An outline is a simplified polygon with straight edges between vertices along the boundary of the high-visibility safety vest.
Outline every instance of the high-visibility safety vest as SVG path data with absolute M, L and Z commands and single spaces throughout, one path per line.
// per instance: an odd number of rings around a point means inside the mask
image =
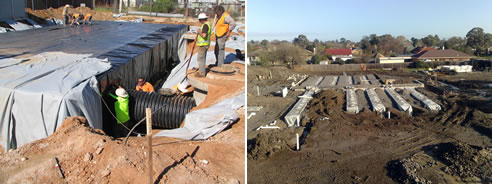
M 62 12 L 63 16 L 66 16 L 68 12 L 68 7 L 65 7 L 63 10 L 63 14 Z
M 221 37 L 225 35 L 229 30 L 229 24 L 224 24 L 225 20 L 225 17 L 230 15 L 226 12 L 224 12 L 221 17 L 218 21 L 216 27 L 216 35 L 217 37 Z
M 115 99 L 117 100 L 114 105 L 117 120 L 118 120 L 117 124 L 125 123 L 130 120 L 129 111 L 129 97 L 121 97 L 114 95 L 110 93 L 109 95 Z
M 209 22 L 204 23 L 206 24 L 202 24 L 201 29 L 202 31 L 204 26 L 208 26 L 208 30 L 206 38 L 204 38 L 200 35 L 202 34 L 198 35 L 197 44 L 197 46 L 206 46 L 210 45 L 211 28 L 211 26 Z

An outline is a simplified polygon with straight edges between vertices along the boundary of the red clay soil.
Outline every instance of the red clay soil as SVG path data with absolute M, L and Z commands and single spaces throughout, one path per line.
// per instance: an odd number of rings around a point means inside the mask
M 203 78 L 198 78 L 194 76 L 197 70 L 188 70 L 188 77 L 206 84 L 208 85 L 208 92 L 204 102 L 195 108 L 197 109 L 209 107 L 214 104 L 224 99 L 232 97 L 237 95 L 244 91 L 245 79 L 245 65 L 237 63 L 232 63 L 230 64 L 240 70 L 232 75 L 224 75 L 216 74 L 212 72 L 207 72 L 207 77 Z
M 58 128 L 54 134 L 48 137 L 25 145 L 16 150 L 12 150 L 7 153 L 3 152 L 0 155 L 0 180 L 9 183 L 142 183 L 147 182 L 147 139 L 143 137 L 130 139 L 129 144 L 124 146 L 122 139 L 115 140 L 106 135 L 101 131 L 90 128 L 84 117 L 70 117 Z M 244 183 L 244 140 L 237 137 L 244 137 L 244 120 L 235 124 L 227 131 L 218 134 L 206 141 L 187 141 L 165 138 L 153 138 L 153 179 L 155 183 L 207 183 Z M 54 156 L 59 159 L 60 167 L 65 178 L 61 178 L 55 167 Z

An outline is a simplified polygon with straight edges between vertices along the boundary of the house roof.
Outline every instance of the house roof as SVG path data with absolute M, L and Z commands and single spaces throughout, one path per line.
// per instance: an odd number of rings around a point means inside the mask
M 418 55 L 418 54 L 422 54 L 422 53 L 427 51 L 430 50 L 435 50 L 434 48 L 430 47 L 422 47 L 418 46 L 420 47 L 416 47 L 410 51 L 410 53 Z
M 475 57 L 465 53 L 451 49 L 447 49 L 445 50 L 429 50 L 425 52 L 416 58 L 422 59 L 425 58 L 470 58 Z
M 326 49 L 325 52 L 326 54 L 335 55 L 351 55 L 352 53 L 351 49 Z
M 420 55 L 428 51 L 433 50 L 437 50 L 434 48 L 429 47 L 425 47 L 421 49 L 416 53 L 416 55 Z

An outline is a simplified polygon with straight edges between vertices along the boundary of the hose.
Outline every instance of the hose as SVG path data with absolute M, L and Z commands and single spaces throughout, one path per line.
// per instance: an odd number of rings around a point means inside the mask
M 147 108 L 151 108 L 152 111 L 157 110 L 152 117 L 153 120 L 152 125 L 158 127 L 171 129 L 179 127 L 184 119 L 186 115 L 196 104 L 192 97 L 180 96 L 168 97 L 155 93 L 151 93 L 133 90 L 128 91 L 130 98 L 130 118 L 136 122 L 146 117 L 145 110 Z

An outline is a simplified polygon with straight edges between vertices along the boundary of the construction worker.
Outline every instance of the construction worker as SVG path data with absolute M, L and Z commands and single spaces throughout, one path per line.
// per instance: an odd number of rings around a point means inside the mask
M 84 16 L 83 23 L 83 24 L 87 24 L 86 23 L 90 25 L 92 24 L 91 19 L 92 21 L 92 14 L 88 13 Z
M 66 4 L 63 10 L 62 14 L 64 18 L 64 26 L 66 26 L 69 22 L 69 15 L 68 10 L 70 6 L 69 4 Z
M 149 84 L 151 83 L 145 81 L 142 76 L 138 78 L 138 84 L 137 82 L 136 89 L 137 91 L 154 92 L 154 88 L 153 88 L 152 84 Z
M 208 50 L 210 46 L 211 26 L 205 13 L 200 13 L 198 17 L 200 24 L 201 22 L 201 27 L 198 31 L 197 41 L 196 44 L 198 47 L 198 55 L 197 59 L 199 66 L 199 72 L 194 75 L 197 77 L 205 77 L 206 73 L 205 69 L 206 59 L 206 55 Z
M 78 25 L 80 25 L 80 22 L 79 22 L 82 17 L 84 17 L 84 15 L 82 14 L 76 13 L 72 15 L 71 18 L 71 22 L 70 26 L 71 26 L 75 23 Z
M 215 7 L 215 12 L 218 18 L 219 17 L 220 17 L 216 24 L 215 32 L 216 36 L 215 54 L 217 63 L 215 64 L 219 67 L 223 65 L 225 57 L 225 43 L 232 31 L 235 27 L 236 26 L 234 21 L 232 17 L 226 12 L 225 11 L 224 7 L 220 6 L 216 6 L 218 7 Z
M 116 95 L 109 93 L 109 95 L 115 99 L 116 99 L 116 101 L 114 105 L 114 107 L 116 114 L 117 123 L 115 127 L 114 128 L 114 135 L 118 137 L 123 135 L 123 136 L 128 133 L 128 130 L 122 126 L 130 120 L 129 111 L 129 99 L 128 94 L 124 88 L 120 87 L 115 91 Z

